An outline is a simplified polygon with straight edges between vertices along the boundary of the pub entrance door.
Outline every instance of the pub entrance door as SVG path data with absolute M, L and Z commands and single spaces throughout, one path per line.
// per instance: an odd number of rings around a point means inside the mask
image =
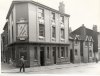
M 44 50 L 45 51 L 44 47 L 40 47 L 40 65 L 43 66 L 45 65 L 44 52 L 45 54 Z
M 56 63 L 56 47 L 53 47 L 53 59 L 55 65 Z
M 70 62 L 73 63 L 74 63 L 74 59 L 73 50 L 71 48 L 70 53 Z

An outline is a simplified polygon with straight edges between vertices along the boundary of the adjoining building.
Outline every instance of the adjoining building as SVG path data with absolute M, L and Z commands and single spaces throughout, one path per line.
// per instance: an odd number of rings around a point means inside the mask
M 80 63 L 81 61 L 80 49 L 80 45 L 81 41 L 80 36 L 75 34 L 70 34 L 69 41 L 70 39 L 70 62 L 73 63 Z
M 8 58 L 7 60 L 9 52 L 7 51 L 8 47 L 7 48 L 8 40 L 8 22 L 6 22 L 4 28 L 3 29 L 4 31 L 1 35 L 1 61 L 8 62 Z
M 94 42 L 96 41 L 93 34 L 94 31 L 85 27 L 83 24 L 82 26 L 78 28 L 72 32 L 71 31 L 70 36 L 74 39 L 70 39 L 70 45 L 71 43 L 70 47 L 71 45 L 70 50 L 71 53 L 69 54 L 72 55 L 71 57 L 73 61 L 72 60 L 73 63 L 78 62 L 78 63 L 81 62 L 87 62 L 85 63 L 89 62 L 93 62 L 94 60 L 94 52 L 97 50 L 93 50 L 94 47 Z M 95 45 L 96 47 L 97 45 L 98 44 Z
M 69 19 L 70 15 L 64 13 L 64 6 L 63 2 L 61 2 L 59 8 L 60 10 L 58 11 L 49 7 L 44 5 L 37 2 L 35 2 L 31 0 L 14 0 L 11 5 L 10 9 L 9 10 L 6 18 L 8 22 L 7 23 L 5 26 L 6 27 L 7 25 L 7 41 L 9 41 L 5 44 L 7 44 L 7 48 L 6 50 L 7 54 L 8 55 L 4 54 L 7 61 L 8 63 L 9 58 L 12 58 L 14 65 L 18 67 L 19 65 L 19 60 L 21 56 L 24 56 L 27 61 L 26 65 L 27 67 L 36 66 L 43 66 L 47 65 L 56 64 L 68 63 L 70 62 L 69 49 L 69 32 L 68 34 L 69 26 Z M 3 43 L 6 41 L 4 40 L 6 39 L 2 38 L 3 39 Z M 4 31 L 6 31 L 5 28 Z
M 100 62 L 100 31 L 98 34 L 98 59 Z

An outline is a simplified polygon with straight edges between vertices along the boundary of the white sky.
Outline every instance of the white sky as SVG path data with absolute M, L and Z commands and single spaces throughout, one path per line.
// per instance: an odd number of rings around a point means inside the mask
M 100 0 L 35 0 L 33 1 L 38 1 L 38 2 L 50 7 L 55 9 L 58 10 L 59 2 L 62 1 L 63 1 L 66 7 L 65 8 L 65 12 L 68 14 L 70 14 L 70 25 L 69 25 L 72 29 L 73 30 L 74 30 L 79 27 L 83 24 L 85 24 L 86 27 L 92 29 L 93 25 L 94 24 L 98 26 L 98 30 L 100 33 Z M 2 33 L 2 30 L 6 21 L 6 16 L 8 12 L 10 5 L 12 1 L 13 0 L 0 0 L 0 33 Z

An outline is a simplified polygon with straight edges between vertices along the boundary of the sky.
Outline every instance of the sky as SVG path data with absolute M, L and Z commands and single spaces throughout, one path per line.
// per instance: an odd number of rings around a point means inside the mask
M 65 13 L 70 15 L 69 24 L 69 25 L 72 29 L 73 30 L 78 29 L 76 28 L 80 27 L 83 23 L 87 28 L 92 29 L 93 25 L 97 25 L 99 33 L 100 31 L 100 0 L 33 0 L 35 1 L 50 7 L 54 9 L 58 10 L 59 2 L 63 1 L 63 2 L 65 5 Z M 14 0 L 0 0 L 0 34 L 3 32 L 3 28 L 5 24 L 6 20 L 6 17 L 12 1 Z

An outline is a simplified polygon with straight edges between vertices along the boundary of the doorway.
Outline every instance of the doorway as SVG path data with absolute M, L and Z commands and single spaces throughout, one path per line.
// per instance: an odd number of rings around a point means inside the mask
M 56 63 L 56 47 L 53 47 L 53 59 L 55 65 Z
M 40 65 L 43 66 L 45 65 L 44 56 L 44 47 L 40 47 Z
M 71 48 L 70 53 L 70 62 L 73 63 L 74 61 L 73 50 Z

